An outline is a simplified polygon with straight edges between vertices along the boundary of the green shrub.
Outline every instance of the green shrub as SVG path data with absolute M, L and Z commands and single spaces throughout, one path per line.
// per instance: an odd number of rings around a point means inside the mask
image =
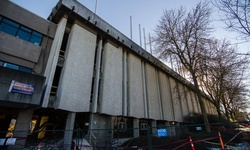
M 191 124 L 202 124 L 204 123 L 203 119 L 203 115 L 198 113 L 191 113 L 191 114 L 184 117 L 184 123 Z M 211 115 L 209 114 L 207 115 L 209 123 L 227 123 L 228 121 L 224 118 L 220 118 L 216 115 Z

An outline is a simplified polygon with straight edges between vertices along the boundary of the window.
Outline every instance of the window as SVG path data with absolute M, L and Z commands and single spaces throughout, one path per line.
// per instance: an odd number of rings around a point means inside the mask
M 148 124 L 146 123 L 140 123 L 140 130 L 147 130 L 148 128 Z
M 23 67 L 19 66 L 19 71 L 30 73 L 32 72 L 30 68 Z
M 33 31 L 30 39 L 30 42 L 36 45 L 40 45 L 42 37 L 42 35 L 37 32 Z
M 8 63 L 4 63 L 3 66 L 7 68 L 12 68 L 10 69 L 18 70 L 19 66 L 12 64 Z
M 32 43 L 36 45 L 40 45 L 41 43 L 42 38 L 42 34 L 39 33 L 21 25 L 15 22 L 1 16 L 0 17 L 0 31 L 2 31 L 9 34 L 17 37 L 24 40 Z
M 0 62 L 0 66 L 1 66 L 15 70 L 17 70 L 28 73 L 32 73 L 32 69 L 20 66 L 14 64 L 1 61 Z
M 139 127 L 140 131 L 139 129 L 139 135 L 142 136 L 146 136 L 148 133 L 149 132 L 153 133 L 152 132 L 151 124 L 151 120 L 144 119 L 140 119 L 139 122 Z
M 0 25 L 0 30 L 7 33 L 15 36 L 17 32 L 19 25 L 7 19 L 3 18 Z
M 114 117 L 114 128 L 113 137 L 116 138 L 126 138 L 133 137 L 133 120 L 132 118 L 124 117 Z
M 29 41 L 31 36 L 31 30 L 28 29 L 24 27 L 20 27 L 20 28 L 17 33 L 16 37 L 20 38 L 24 40 Z

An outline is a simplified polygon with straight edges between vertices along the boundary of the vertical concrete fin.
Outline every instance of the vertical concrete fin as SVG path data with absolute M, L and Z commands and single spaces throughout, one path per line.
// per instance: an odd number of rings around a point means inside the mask
M 101 58 L 102 54 L 101 56 L 102 50 L 103 41 L 101 38 L 98 42 L 98 45 L 96 53 L 96 61 L 95 68 L 96 66 L 95 71 L 96 69 L 95 73 L 95 77 L 93 91 L 92 107 L 92 112 L 95 113 L 97 112 L 97 104 L 99 92 L 98 90 L 99 90 L 100 73 L 101 63 Z
M 46 82 L 45 81 L 46 86 L 45 93 L 42 105 L 42 107 L 47 107 L 48 105 L 50 94 L 51 89 L 53 81 L 56 68 L 58 60 L 60 50 L 62 42 L 65 29 L 66 28 L 67 20 L 66 18 L 62 18 L 59 24 L 58 25 L 55 36 L 54 40 L 52 44 L 50 53 L 45 70 Z
M 125 50 L 123 50 L 123 116 L 127 116 L 128 114 L 128 98 L 127 93 L 128 95 L 127 89 L 128 85 L 127 68 L 128 70 L 127 65 L 127 51 Z

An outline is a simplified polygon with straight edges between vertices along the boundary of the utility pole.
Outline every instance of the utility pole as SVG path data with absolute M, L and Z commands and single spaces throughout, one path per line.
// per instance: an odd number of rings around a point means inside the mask
M 95 14 L 97 14 L 98 2 L 98 0 L 96 0 L 95 10 Z
M 235 53 L 238 55 L 250 55 L 250 53 Z
M 130 16 L 130 38 L 132 41 L 132 16 Z

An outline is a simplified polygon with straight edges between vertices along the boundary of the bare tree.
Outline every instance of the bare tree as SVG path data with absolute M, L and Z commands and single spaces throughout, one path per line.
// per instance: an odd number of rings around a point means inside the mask
M 248 0 L 215 0 L 214 3 L 220 11 L 224 12 L 226 14 L 221 18 L 223 22 L 224 21 L 228 29 L 230 29 L 239 33 L 245 37 L 249 38 L 250 32 L 250 1 Z
M 204 57 L 205 60 L 207 60 L 199 71 L 199 79 L 202 84 L 202 90 L 209 95 L 211 103 L 213 103 L 217 110 L 218 116 L 222 118 L 222 112 L 226 116 L 228 120 L 231 118 L 235 118 L 233 114 L 241 109 L 246 107 L 246 95 L 247 91 L 243 81 L 246 81 L 245 74 L 247 66 L 249 62 L 247 58 L 239 56 L 236 52 L 236 48 L 231 46 L 231 44 L 225 40 L 221 41 L 215 40 L 211 40 L 207 48 L 209 49 Z
M 238 115 L 241 114 L 238 112 L 243 112 L 246 110 L 248 102 L 247 95 L 247 93 L 248 91 L 243 83 L 243 82 L 240 81 L 236 79 L 234 80 L 229 81 L 228 85 L 226 88 L 225 94 L 224 98 L 222 102 L 222 107 L 224 110 L 222 111 L 228 120 L 230 120 L 230 119 L 235 121 L 241 119 L 238 117 L 243 117 Z M 235 77 L 238 78 L 242 78 L 240 77 Z
M 156 35 L 154 38 L 154 41 L 157 46 L 157 50 L 155 50 L 161 60 L 166 60 L 171 57 L 176 59 L 176 62 L 181 62 L 180 64 L 188 71 L 190 75 L 195 88 L 202 112 L 205 126 L 207 132 L 210 132 L 209 122 L 208 122 L 206 109 L 205 108 L 204 103 L 201 97 L 201 92 L 199 88 L 199 84 L 197 78 L 197 71 L 200 65 L 203 60 L 202 56 L 205 50 L 204 45 L 206 45 L 211 29 L 209 25 L 210 21 L 211 10 L 208 6 L 208 3 L 204 2 L 205 3 L 199 3 L 193 10 L 188 13 L 186 11 L 183 7 L 177 10 L 166 10 L 163 15 L 155 31 Z

